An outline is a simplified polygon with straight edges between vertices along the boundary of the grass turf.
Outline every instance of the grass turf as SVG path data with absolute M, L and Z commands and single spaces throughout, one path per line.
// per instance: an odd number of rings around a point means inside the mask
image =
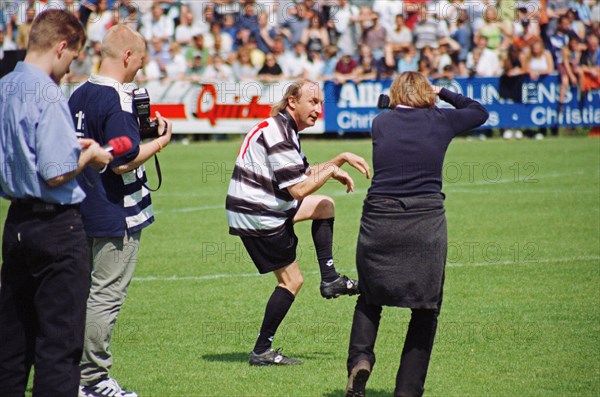
M 598 396 L 600 387 L 600 140 L 564 138 L 540 141 L 468 141 L 460 139 L 450 145 L 444 168 L 444 188 L 449 231 L 449 252 L 443 309 L 426 386 L 428 396 Z M 238 239 L 228 235 L 223 203 L 240 139 L 223 142 L 196 143 L 186 146 L 174 144 L 160 154 L 164 178 L 163 187 L 152 196 L 158 221 L 143 233 L 139 264 L 116 328 L 112 344 L 115 362 L 111 373 L 121 384 L 143 396 L 341 396 L 346 382 L 345 358 L 355 298 L 344 297 L 326 302 L 318 294 L 319 277 L 308 222 L 295 226 L 300 240 L 299 263 L 305 274 L 305 285 L 279 331 L 274 344 L 286 354 L 305 360 L 302 366 L 286 368 L 250 368 L 246 362 L 264 313 L 264 306 L 275 285 L 273 275 L 258 276 Z M 357 192 L 349 194 L 334 180 L 319 191 L 337 200 L 334 250 L 337 268 L 355 277 L 354 256 L 362 202 L 370 182 L 351 169 Z M 376 347 L 378 361 L 367 386 L 368 396 L 391 396 L 409 311 L 386 307 Z M 369 140 L 305 140 L 302 148 L 311 162 L 325 161 L 341 151 L 351 151 L 371 159 Z M 154 171 L 149 170 L 151 185 L 156 183 Z

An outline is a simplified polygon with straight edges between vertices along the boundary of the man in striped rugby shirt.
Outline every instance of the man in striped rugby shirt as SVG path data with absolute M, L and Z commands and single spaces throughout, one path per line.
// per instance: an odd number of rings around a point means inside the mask
M 299 80 L 289 86 L 280 102 L 273 107 L 271 117 L 257 124 L 246 136 L 239 151 L 229 188 L 226 203 L 227 214 L 231 234 L 239 236 L 261 275 L 272 271 L 279 282 L 268 302 L 258 338 L 249 359 L 250 365 L 290 365 L 301 364 L 300 360 L 284 356 L 270 347 L 275 333 L 291 306 L 303 283 L 303 278 L 296 259 L 297 238 L 294 232 L 294 223 L 312 219 L 312 233 L 322 278 L 320 287 L 321 295 L 327 299 L 345 295 L 355 295 L 358 291 L 357 282 L 337 273 L 333 264 L 332 249 L 334 213 L 334 202 L 330 197 L 314 194 L 330 177 L 347 186 L 347 192 L 353 191 L 354 183 L 349 174 L 340 168 L 346 162 L 370 178 L 370 167 L 363 158 L 351 153 L 342 153 L 325 163 L 310 167 L 301 149 L 298 133 L 306 128 L 314 125 L 322 110 L 323 94 L 318 84 L 308 80 Z

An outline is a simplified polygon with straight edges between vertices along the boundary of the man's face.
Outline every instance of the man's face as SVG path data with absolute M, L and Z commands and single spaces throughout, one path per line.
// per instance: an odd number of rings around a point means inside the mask
M 128 57 L 129 62 L 127 66 L 127 73 L 126 77 L 125 82 L 129 82 L 133 81 L 137 73 L 144 65 L 145 58 L 146 54 L 145 48 L 143 46 L 141 47 L 131 51 L 133 52 Z
M 71 63 L 78 57 L 81 50 L 80 45 L 75 49 L 71 49 L 66 47 L 61 50 L 58 54 L 55 60 L 51 74 L 51 78 L 57 83 L 69 72 Z
M 162 40 L 156 37 L 152 38 L 151 44 L 155 51 L 160 52 L 161 52 L 163 47 L 163 43 Z
M 563 32 L 568 32 L 570 25 L 569 19 L 567 18 L 562 18 L 560 22 L 559 29 Z
M 295 107 L 294 113 L 295 115 L 295 119 L 298 125 L 298 130 L 300 131 L 306 128 L 314 126 L 319 116 L 322 112 L 323 95 L 318 85 L 311 83 L 305 83 L 300 90 L 299 98 L 295 98 L 291 99 Z
M 296 54 L 296 55 L 300 56 L 306 53 L 305 45 L 300 42 L 299 42 L 294 45 L 294 50 Z
M 28 8 L 26 12 L 26 17 L 28 22 L 33 22 L 33 21 L 35 18 L 35 9 L 33 8 Z

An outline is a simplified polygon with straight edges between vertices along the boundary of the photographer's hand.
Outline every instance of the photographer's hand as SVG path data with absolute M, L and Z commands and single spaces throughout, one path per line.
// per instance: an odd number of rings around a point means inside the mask
M 154 140 L 158 145 L 158 151 L 162 150 L 162 149 L 168 145 L 172 137 L 172 123 L 167 119 L 162 117 L 159 112 L 156 112 L 156 116 L 158 123 L 159 137 Z
M 143 143 L 139 146 L 139 153 L 135 159 L 128 163 L 112 168 L 113 172 L 119 175 L 130 171 L 140 166 L 157 153 L 169 144 L 172 136 L 172 123 L 167 119 L 162 117 L 157 111 L 156 113 L 158 124 L 158 128 L 160 136 L 151 141 Z

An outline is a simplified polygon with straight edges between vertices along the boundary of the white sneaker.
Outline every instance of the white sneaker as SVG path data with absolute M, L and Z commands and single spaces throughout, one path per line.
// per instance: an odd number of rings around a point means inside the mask
M 540 133 L 536 133 L 534 137 L 535 140 L 542 140 L 544 139 L 544 135 Z
M 513 131 L 509 129 L 503 132 L 503 136 L 502 134 L 503 139 L 508 140 L 512 139 L 513 135 Z
M 79 397 L 138 397 L 137 393 L 124 390 L 119 385 L 116 380 L 110 378 L 106 378 L 93 385 L 85 387 L 80 387 L 79 393 Z
M 518 140 L 522 139 L 524 135 L 523 136 L 523 132 L 520 130 L 515 130 L 514 133 L 514 137 Z
M 79 388 L 78 397 L 90 397 L 90 394 L 87 393 L 85 389 L 85 387 L 80 385 Z

